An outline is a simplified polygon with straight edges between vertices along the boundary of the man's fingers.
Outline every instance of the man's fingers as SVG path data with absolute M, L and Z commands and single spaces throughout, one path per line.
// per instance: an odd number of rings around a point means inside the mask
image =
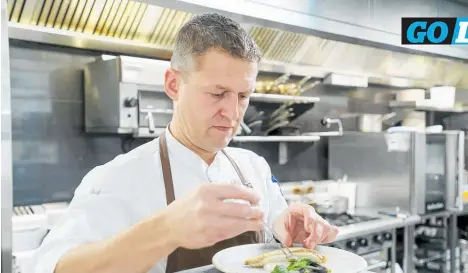
M 296 220 L 290 215 L 288 215 L 286 220 L 284 224 L 285 224 L 285 230 L 286 235 L 284 241 L 285 245 L 289 247 L 293 244 L 293 239 L 294 241 L 293 235 L 292 235 L 296 228 L 296 224 L 297 224 Z M 280 239 L 279 237 L 278 239 Z
M 206 227 L 210 242 L 215 243 L 224 240 L 232 238 L 246 232 L 251 231 L 257 232 L 264 229 L 263 221 L 259 220 L 252 220 L 222 216 L 210 216 L 209 219 L 210 224 Z
M 221 202 L 213 208 L 213 211 L 223 216 L 230 217 L 240 218 L 254 220 L 263 220 L 264 216 L 263 212 L 260 208 L 256 207 L 252 207 L 251 205 L 238 203 L 227 203 Z
M 223 221 L 225 224 L 224 229 L 225 229 L 228 236 L 233 237 L 248 231 L 260 231 L 264 229 L 264 225 L 263 221 L 259 220 L 238 219 L 230 218 L 225 218 L 225 221 Z
M 243 200 L 248 202 L 253 205 L 259 204 L 260 199 L 259 195 L 252 190 L 246 187 L 238 185 L 228 184 L 210 184 L 210 187 L 207 187 L 206 191 L 211 195 L 220 200 L 232 199 Z
M 323 238 L 322 243 L 330 243 L 334 241 L 335 241 L 336 238 L 339 232 L 339 231 L 338 227 L 334 226 L 332 226 L 328 234 Z

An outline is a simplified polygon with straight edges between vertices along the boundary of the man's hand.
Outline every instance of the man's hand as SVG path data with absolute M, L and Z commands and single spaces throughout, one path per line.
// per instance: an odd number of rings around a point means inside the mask
M 337 227 L 331 225 L 315 212 L 314 208 L 309 205 L 303 204 L 291 204 L 281 216 L 275 221 L 275 228 L 279 235 L 283 237 L 284 243 L 288 246 L 290 246 L 294 243 L 302 243 L 305 247 L 313 249 L 320 243 L 329 243 L 334 241 L 339 231 Z
M 260 199 L 259 196 L 252 191 L 242 186 L 229 184 L 208 184 L 200 187 L 192 193 L 185 197 L 178 199 L 169 205 L 165 212 L 167 223 L 173 226 L 169 235 L 177 246 L 192 249 L 207 247 L 226 239 L 231 238 L 248 231 L 259 231 L 263 229 L 263 220 L 264 214 L 260 209 L 252 207 L 251 205 L 257 205 Z M 223 202 L 228 199 L 244 200 L 248 202 L 243 203 Z

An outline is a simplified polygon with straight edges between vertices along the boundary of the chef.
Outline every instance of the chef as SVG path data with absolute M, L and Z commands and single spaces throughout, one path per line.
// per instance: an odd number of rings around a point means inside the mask
M 244 244 L 270 242 L 275 239 L 284 241 L 288 245 L 299 243 L 313 249 L 317 244 L 334 241 L 339 230 L 323 220 L 309 205 L 296 204 L 288 206 L 274 180 L 267 162 L 261 157 L 248 150 L 227 147 L 242 121 L 256 82 L 260 52 L 254 41 L 236 22 L 217 14 L 203 14 L 192 18 L 182 27 L 177 35 L 170 68 L 165 72 L 165 91 L 175 104 L 173 118 L 161 136 L 90 171 L 82 180 L 66 213 L 46 237 L 36 255 L 31 272 L 43 273 L 102 272 L 173 272 L 210 264 L 212 256 L 221 249 Z

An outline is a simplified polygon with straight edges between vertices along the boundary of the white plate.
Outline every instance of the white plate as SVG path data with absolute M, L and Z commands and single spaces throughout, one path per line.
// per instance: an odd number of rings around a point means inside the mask
M 264 273 L 269 272 L 265 269 L 259 268 L 249 268 L 243 265 L 246 259 L 257 256 L 272 250 L 278 249 L 278 246 L 273 244 L 251 244 L 247 245 L 242 245 L 222 250 L 214 255 L 212 261 L 213 265 L 220 271 L 226 273 Z M 322 246 L 318 246 L 316 250 L 320 252 L 326 256 L 328 261 L 324 266 L 331 270 L 331 273 L 356 273 L 361 271 L 367 267 L 367 263 L 365 259 L 353 253 L 336 248 Z

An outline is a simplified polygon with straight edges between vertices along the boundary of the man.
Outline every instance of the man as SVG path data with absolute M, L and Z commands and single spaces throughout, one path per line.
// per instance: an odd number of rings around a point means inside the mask
M 255 43 L 236 22 L 216 14 L 205 14 L 193 18 L 182 27 L 178 34 L 170 68 L 165 75 L 165 91 L 174 103 L 174 115 L 165 133 L 158 138 L 90 171 L 79 186 L 66 214 L 46 238 L 37 254 L 34 269 L 38 273 L 107 272 L 175 272 L 185 269 L 209 264 L 214 253 L 225 248 L 245 243 L 267 242 L 273 238 L 267 231 L 275 230 L 276 239 L 284 240 L 290 246 L 294 241 L 313 249 L 318 243 L 334 241 L 338 231 L 316 214 L 310 206 L 297 204 L 288 207 L 272 177 L 269 167 L 265 160 L 252 152 L 236 148 L 226 148 L 237 130 L 249 103 L 249 97 L 254 89 L 260 56 L 259 50 Z M 230 202 L 226 199 L 244 200 L 244 202 Z

